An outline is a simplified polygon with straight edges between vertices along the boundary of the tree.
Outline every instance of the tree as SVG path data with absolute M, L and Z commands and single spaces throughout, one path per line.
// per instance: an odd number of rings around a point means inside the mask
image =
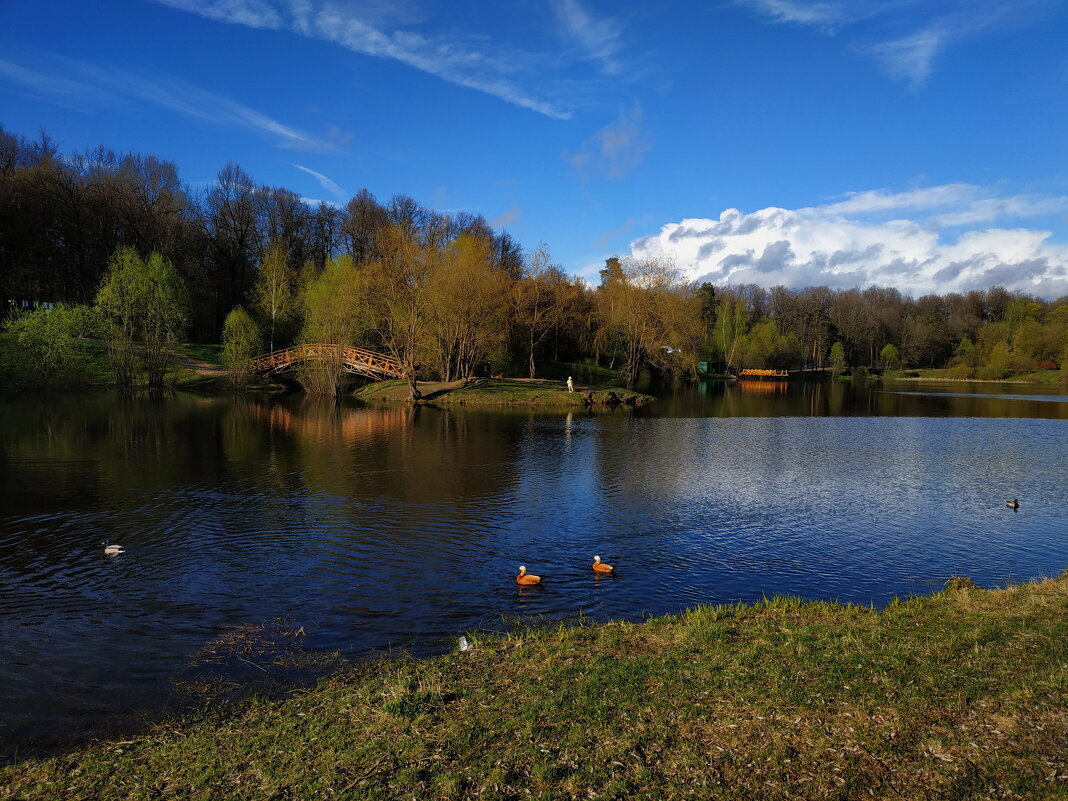
M 530 378 L 536 378 L 535 361 L 535 351 L 566 315 L 570 298 L 575 294 L 575 289 L 560 268 L 550 263 L 551 258 L 547 246 L 543 243 L 530 254 L 522 278 L 513 285 L 511 304 L 511 319 L 520 333 L 526 354 Z
M 500 354 L 507 342 L 508 277 L 494 266 L 493 242 L 490 238 L 464 233 L 446 247 L 440 266 L 429 275 L 431 299 L 429 306 L 429 319 L 439 374 L 444 381 L 451 381 L 455 377 L 471 377 L 476 366 L 493 358 L 500 361 Z
M 263 345 L 259 328 L 252 316 L 242 307 L 238 306 L 230 312 L 224 322 L 222 338 L 223 344 L 223 363 L 228 368 L 231 384 L 236 390 L 247 381 L 249 375 L 248 360 L 258 354 Z
M 963 365 L 969 367 L 975 367 L 977 358 L 976 348 L 970 339 L 966 336 L 963 336 L 955 351 L 955 355 L 954 359 L 959 365 Z
M 847 364 L 844 346 L 841 341 L 837 341 L 831 346 L 829 358 L 829 364 L 834 375 L 844 372 L 848 365 Z
M 897 348 L 891 343 L 887 343 L 880 352 L 880 361 L 884 370 L 892 370 L 900 365 L 900 356 Z
M 311 278 L 303 289 L 301 299 L 304 310 L 304 325 L 299 338 L 305 344 L 355 345 L 364 339 L 371 327 L 366 299 L 368 282 L 367 276 L 356 268 L 348 254 L 329 259 L 322 273 Z M 306 389 L 314 394 L 339 397 L 343 392 L 345 371 L 341 355 L 338 351 L 334 356 L 320 360 L 302 368 L 301 379 Z
M 106 277 L 97 294 L 97 305 L 109 323 L 107 339 L 117 382 L 123 388 L 132 387 L 136 362 L 135 343 L 140 343 L 140 360 L 146 370 L 149 389 L 162 388 L 167 356 L 166 350 L 178 342 L 188 320 L 188 300 L 183 282 L 171 263 L 154 251 L 146 261 L 132 248 L 121 248 L 113 257 Z
M 745 301 L 725 292 L 721 297 L 714 332 L 714 340 L 729 368 L 734 364 L 736 353 L 740 339 L 747 333 L 749 319 L 747 307 Z
M 285 246 L 280 241 L 274 241 L 266 249 L 253 290 L 256 308 L 270 321 L 269 350 L 274 352 L 276 327 L 278 322 L 287 318 L 291 310 L 293 295 L 294 272 L 289 262 Z
M 399 361 L 408 383 L 410 397 L 413 401 L 421 399 L 416 380 L 421 356 L 429 351 L 427 322 L 432 309 L 428 277 L 438 266 L 440 252 L 435 241 L 422 237 L 415 226 L 419 217 L 403 199 L 395 198 L 393 210 L 401 221 L 383 228 L 380 239 L 381 257 L 365 267 L 367 277 L 366 306 L 378 345 Z
M 634 389 L 642 370 L 648 365 L 670 372 L 681 372 L 687 363 L 692 365 L 696 351 L 702 341 L 703 325 L 700 316 L 700 304 L 694 286 L 684 281 L 671 260 L 661 255 L 644 259 L 627 259 L 621 263 L 622 276 L 603 284 L 598 292 L 605 327 L 619 332 L 625 354 L 623 367 L 625 384 L 628 389 Z

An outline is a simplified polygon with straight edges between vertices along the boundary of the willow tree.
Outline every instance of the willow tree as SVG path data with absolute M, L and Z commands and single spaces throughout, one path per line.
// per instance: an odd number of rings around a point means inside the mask
M 628 389 L 634 389 L 642 370 L 649 365 L 666 372 L 679 373 L 692 363 L 703 338 L 700 300 L 693 285 L 685 281 L 670 259 L 660 255 L 649 258 L 622 260 L 620 277 L 603 285 L 597 290 L 605 327 L 618 331 L 625 353 L 623 368 L 625 384 Z
M 368 329 L 369 322 L 365 300 L 367 280 L 362 271 L 356 268 L 351 257 L 347 254 L 328 260 L 322 273 L 308 279 L 302 291 L 301 300 L 304 311 L 304 325 L 298 337 L 303 344 L 330 344 L 340 346 L 350 346 L 362 341 Z M 301 382 L 309 393 L 338 397 L 344 389 L 345 369 L 340 347 L 303 366 L 301 370 Z
M 126 389 L 133 385 L 136 364 L 139 356 L 146 372 L 149 389 L 162 388 L 167 359 L 167 349 L 176 345 L 188 321 L 188 299 L 183 281 L 171 263 L 155 251 L 144 261 L 134 248 L 120 248 L 109 263 L 108 271 L 97 294 L 96 303 L 108 323 L 107 338 L 109 352 L 118 385 Z

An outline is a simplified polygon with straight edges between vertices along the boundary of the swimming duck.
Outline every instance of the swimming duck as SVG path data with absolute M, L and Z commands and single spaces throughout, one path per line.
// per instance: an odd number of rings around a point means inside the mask
M 104 548 L 105 555 L 112 556 L 125 553 L 124 547 L 116 544 L 111 544 L 109 540 L 106 539 L 100 543 Z
M 592 569 L 596 572 L 606 574 L 614 572 L 614 567 L 610 565 L 601 562 L 600 556 L 595 555 L 593 564 L 592 565 Z
M 526 567 L 521 565 L 519 568 L 519 573 L 515 580 L 518 584 L 527 586 L 539 584 L 541 580 L 540 576 L 526 574 Z
M 1006 504 L 1009 508 L 1013 508 L 1014 510 L 1019 508 L 1019 503 L 1017 499 L 1011 500 L 1006 500 Z

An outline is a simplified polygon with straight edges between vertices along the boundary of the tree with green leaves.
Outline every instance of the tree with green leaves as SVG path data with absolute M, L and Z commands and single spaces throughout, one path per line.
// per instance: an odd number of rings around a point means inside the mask
M 880 361 L 884 370 L 893 370 L 900 366 L 901 361 L 898 349 L 891 343 L 887 343 L 880 352 Z
M 831 347 L 829 357 L 829 363 L 833 375 L 837 375 L 845 371 L 847 367 L 847 362 L 844 347 L 841 341 L 835 341 Z
M 147 374 L 147 382 L 150 389 L 162 389 L 167 359 L 167 349 L 176 345 L 188 321 L 188 299 L 183 281 L 170 262 L 154 251 L 146 261 L 132 248 L 121 248 L 114 254 L 96 299 L 97 306 L 108 322 L 107 341 L 117 383 L 122 389 L 133 386 L 136 365 L 139 359 Z
M 696 351 L 703 339 L 703 330 L 698 299 L 693 285 L 685 281 L 670 259 L 660 256 L 652 258 L 624 260 L 621 265 L 622 277 L 602 284 L 598 291 L 598 300 L 605 329 L 618 332 L 625 354 L 623 368 L 626 389 L 633 390 L 644 367 L 651 366 L 663 371 L 678 374 L 694 364 Z
M 283 243 L 276 241 L 268 245 L 261 263 L 253 289 L 255 308 L 270 322 L 269 351 L 275 350 L 275 338 L 277 325 L 287 319 L 291 312 L 294 299 L 295 272 L 289 262 L 287 250 Z
M 311 273 L 303 289 L 301 299 L 304 310 L 304 325 L 298 337 L 303 344 L 331 344 L 343 346 L 356 345 L 364 339 L 371 327 L 371 320 L 367 302 L 368 278 L 364 270 L 357 269 L 351 256 L 347 254 L 329 259 L 321 273 L 313 277 Z M 300 381 L 310 393 L 338 397 L 343 392 L 345 372 L 342 356 L 339 351 L 335 357 L 319 360 L 302 368 Z
M 223 342 L 223 362 L 229 372 L 229 378 L 234 389 L 238 389 L 246 383 L 249 377 L 249 360 L 258 354 L 262 348 L 262 339 L 259 327 L 251 315 L 243 307 L 237 306 L 230 312 L 224 322 L 222 338 Z

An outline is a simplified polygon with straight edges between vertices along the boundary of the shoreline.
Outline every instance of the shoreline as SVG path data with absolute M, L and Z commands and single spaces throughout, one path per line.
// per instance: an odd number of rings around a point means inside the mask
M 255 697 L 230 707 L 209 708 L 130 738 L 87 744 L 60 758 L 27 760 L 0 769 L 0 798 L 185 798 L 346 797 L 588 797 L 692 797 L 696 798 L 897 797 L 1061 797 L 1068 792 L 1068 717 L 1063 704 L 1068 688 L 1068 573 L 1055 578 L 988 591 L 958 577 L 939 593 L 892 601 L 882 609 L 779 597 L 750 605 L 699 606 L 683 614 L 646 620 L 528 629 L 507 635 L 469 636 L 472 648 L 422 660 L 392 658 L 357 665 L 277 701 Z
M 497 378 L 477 378 L 450 382 L 416 382 L 424 397 L 415 403 L 422 405 L 456 405 L 476 407 L 516 407 L 566 409 L 583 409 L 595 407 L 613 408 L 620 405 L 642 405 L 655 401 L 654 397 L 615 386 L 576 386 L 574 392 L 569 392 L 562 381 L 543 379 Z M 374 382 L 358 389 L 349 396 L 366 403 L 411 403 L 407 382 L 400 380 Z

